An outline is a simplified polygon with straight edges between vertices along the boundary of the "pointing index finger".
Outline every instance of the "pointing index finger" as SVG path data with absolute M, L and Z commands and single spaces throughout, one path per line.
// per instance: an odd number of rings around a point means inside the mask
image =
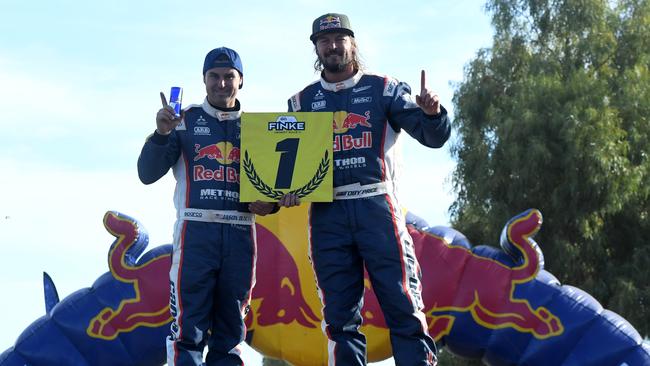
M 421 70 L 421 93 L 424 93 L 424 91 L 426 88 L 426 80 L 425 71 L 423 70 Z
M 160 92 L 160 96 L 163 107 L 164 108 L 168 106 L 168 104 L 166 100 L 165 94 L 162 92 Z

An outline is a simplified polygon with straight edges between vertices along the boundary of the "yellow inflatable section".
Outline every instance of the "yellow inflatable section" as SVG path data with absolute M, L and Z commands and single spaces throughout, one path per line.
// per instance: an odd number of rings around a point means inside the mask
M 252 296 L 251 309 L 247 317 L 248 343 L 260 353 L 270 357 L 286 360 L 296 366 L 308 366 L 327 365 L 327 339 L 323 333 L 321 324 L 322 320 L 321 306 L 309 258 L 308 203 L 289 209 L 283 208 L 279 214 L 257 218 L 258 256 L 256 272 L 257 280 Z M 369 362 L 376 362 L 388 358 L 392 354 L 388 332 L 375 297 L 366 273 L 366 292 L 363 309 L 364 325 L 361 330 L 367 337 Z

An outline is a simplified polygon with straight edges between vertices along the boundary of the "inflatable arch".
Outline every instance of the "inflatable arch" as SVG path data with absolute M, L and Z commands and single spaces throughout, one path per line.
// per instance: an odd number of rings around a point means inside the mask
M 542 225 L 542 213 L 532 208 L 514 217 L 505 224 L 500 240 L 501 250 L 488 246 L 473 246 L 462 234 L 449 227 L 428 227 L 424 221 L 410 214 L 408 227 L 414 241 L 422 272 L 423 297 L 430 333 L 438 344 L 463 357 L 480 359 L 491 365 L 650 365 L 650 347 L 626 320 L 601 306 L 592 296 L 577 288 L 561 284 L 553 275 L 543 269 L 543 253 L 532 238 Z M 148 242 L 147 232 L 138 221 L 122 214 L 108 211 L 104 217 L 104 226 L 116 239 L 109 248 L 108 270 L 89 287 L 79 290 L 60 301 L 52 280 L 44 274 L 46 314 L 34 321 L 0 357 L 0 366 L 93 365 L 125 365 L 152 366 L 165 364 L 165 341 L 170 321 L 168 302 L 168 275 L 171 245 L 158 246 L 145 253 Z M 260 218 L 257 223 L 258 245 L 257 283 L 252 296 L 251 311 L 247 317 L 248 333 L 247 342 L 262 354 L 286 360 L 297 366 L 327 365 L 327 345 L 320 326 L 322 315 L 307 255 L 306 208 L 283 209 L 281 214 Z M 388 331 L 370 282 L 366 280 L 362 331 L 367 335 L 369 362 L 383 360 L 391 356 Z

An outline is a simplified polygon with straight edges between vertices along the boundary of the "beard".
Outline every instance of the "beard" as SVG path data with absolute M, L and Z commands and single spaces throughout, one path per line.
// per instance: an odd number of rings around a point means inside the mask
M 329 72 L 336 73 L 341 72 L 347 69 L 349 65 L 353 62 L 353 59 L 350 55 L 345 53 L 343 49 L 338 49 L 327 53 L 327 54 L 322 57 L 319 54 L 319 59 L 324 69 Z M 334 55 L 339 56 L 338 59 L 330 56 Z

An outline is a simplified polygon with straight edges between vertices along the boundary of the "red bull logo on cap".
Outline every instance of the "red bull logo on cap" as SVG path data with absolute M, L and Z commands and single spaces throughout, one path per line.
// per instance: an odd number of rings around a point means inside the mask
M 320 30 L 323 30 L 333 28 L 341 28 L 341 22 L 340 17 L 336 16 L 332 16 L 330 15 L 320 20 L 319 27 L 320 25 Z

